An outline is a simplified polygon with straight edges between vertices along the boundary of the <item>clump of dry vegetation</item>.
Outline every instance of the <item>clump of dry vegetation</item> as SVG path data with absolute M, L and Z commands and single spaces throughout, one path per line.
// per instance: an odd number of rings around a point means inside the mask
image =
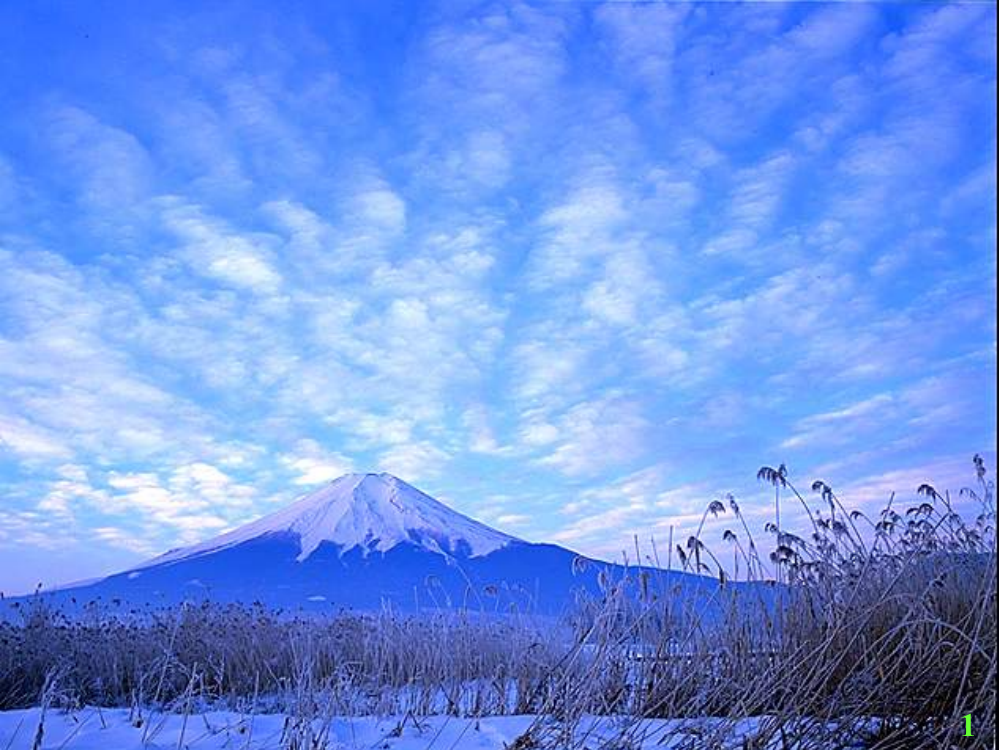
M 66 615 L 40 604 L 26 608 L 22 622 L 0 624 L 0 709 L 35 705 L 45 683 L 55 677 L 61 692 L 78 704 L 113 706 L 166 706 L 186 697 L 192 686 L 200 703 L 236 706 L 255 696 L 258 705 L 288 711 L 309 696 L 330 693 L 338 714 L 451 713 L 476 711 L 485 714 L 504 714 L 528 708 L 510 701 L 512 683 L 525 695 L 537 691 L 561 656 L 550 633 L 524 620 L 489 618 L 466 612 L 406 617 L 387 611 L 375 614 L 341 614 L 327 617 L 290 615 L 260 607 L 205 603 L 111 618 L 101 606 L 90 606 L 82 617 Z
M 600 596 L 581 596 L 578 609 L 562 622 L 491 616 L 464 611 L 408 618 L 389 612 L 302 618 L 249 607 L 206 604 L 127 618 L 106 616 L 98 606 L 72 619 L 37 604 L 23 608 L 20 621 L 0 625 L 0 709 L 37 704 L 131 706 L 139 721 L 148 709 L 189 711 L 205 703 L 248 711 L 281 710 L 304 732 L 312 719 L 337 715 L 390 714 L 413 718 L 438 713 L 472 716 L 532 713 L 539 717 L 518 742 L 521 748 L 585 747 L 579 728 L 585 715 L 617 715 L 615 747 L 631 747 L 664 729 L 645 720 L 670 717 L 669 732 L 689 738 L 690 748 L 987 748 L 995 742 L 996 616 L 995 491 L 981 458 L 974 457 L 975 485 L 961 492 L 977 509 L 975 519 L 957 513 L 949 496 L 923 484 L 912 508 L 895 508 L 894 498 L 874 519 L 847 509 L 828 484 L 814 481 L 809 498 L 797 490 L 785 467 L 760 469 L 759 479 L 774 486 L 776 504 L 788 499 L 803 506 L 812 529 L 801 537 L 771 524 L 772 551 L 765 561 L 735 498 L 710 503 L 704 516 L 735 518 L 736 525 L 723 536 L 734 552 L 734 570 L 726 571 L 698 533 L 674 549 L 681 569 L 719 574 L 710 612 L 677 599 L 655 569 L 635 567 L 617 580 L 602 576 Z M 965 737 L 965 716 L 971 714 L 974 736 Z M 759 716 L 748 729 L 739 722 Z

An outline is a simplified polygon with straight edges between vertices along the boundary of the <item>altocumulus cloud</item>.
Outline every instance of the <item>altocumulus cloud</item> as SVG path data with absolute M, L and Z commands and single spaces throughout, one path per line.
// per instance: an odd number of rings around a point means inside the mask
M 753 479 L 760 464 L 787 461 L 802 482 L 821 476 L 868 507 L 928 479 L 958 487 L 972 452 L 995 453 L 995 7 L 985 4 L 934 6 L 726 4 L 432 4 L 417 18 L 345 6 L 285 8 L 255 2 L 232 10 L 135 5 L 96 26 L 83 10 L 9 6 L 0 11 L 0 108 L 0 288 L 0 588 L 33 587 L 14 562 L 40 559 L 49 583 L 100 572 L 240 523 L 346 470 L 390 470 L 470 512 L 536 540 L 562 540 L 586 552 L 614 556 L 640 536 L 681 534 L 699 524 L 703 505 L 732 491 L 758 527 L 767 520 L 772 501 Z

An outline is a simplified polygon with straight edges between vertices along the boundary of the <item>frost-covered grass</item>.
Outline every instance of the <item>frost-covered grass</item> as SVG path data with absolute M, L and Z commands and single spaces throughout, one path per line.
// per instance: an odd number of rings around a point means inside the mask
M 155 722 L 163 723 L 160 747 L 183 747 L 177 727 L 207 731 L 212 711 L 225 710 L 229 727 L 251 716 L 279 732 L 269 735 L 279 748 L 337 748 L 344 728 L 365 726 L 374 743 L 381 724 L 372 717 L 403 717 L 423 747 L 576 747 L 637 748 L 647 744 L 651 725 L 678 748 L 986 748 L 995 744 L 996 572 L 994 489 L 976 456 L 977 483 L 966 496 L 982 508 L 976 520 L 957 515 L 950 498 L 924 484 L 919 505 L 904 510 L 887 506 L 876 519 L 848 511 L 829 486 L 815 482 L 813 503 L 800 496 L 783 467 L 759 472 L 780 497 L 805 504 L 812 527 L 806 537 L 773 528 L 773 551 L 766 566 L 735 502 L 710 504 L 704 515 L 734 517 L 736 526 L 726 538 L 733 546 L 740 571 L 721 571 L 714 620 L 700 622 L 653 573 L 602 581 L 603 594 L 585 599 L 565 622 L 490 617 L 460 612 L 410 618 L 390 613 L 298 618 L 257 608 L 208 604 L 122 618 L 95 606 L 75 620 L 38 606 L 23 608 L 20 622 L 0 626 L 0 709 L 39 706 L 21 725 L 43 726 L 43 747 L 61 747 L 50 740 L 78 717 L 109 714 L 80 706 L 117 707 L 148 736 Z M 689 571 L 713 571 L 718 560 L 696 535 L 674 550 L 679 565 Z M 466 728 L 454 745 L 433 741 L 433 727 Z M 493 745 L 476 745 L 483 727 L 506 727 Z M 602 717 L 599 742 L 590 732 L 595 716 Z M 963 737 L 966 714 L 971 714 L 974 737 Z M 757 586 L 733 587 L 727 582 L 737 577 Z M 234 738 L 226 747 L 256 746 Z M 771 569 L 779 581 L 764 580 Z

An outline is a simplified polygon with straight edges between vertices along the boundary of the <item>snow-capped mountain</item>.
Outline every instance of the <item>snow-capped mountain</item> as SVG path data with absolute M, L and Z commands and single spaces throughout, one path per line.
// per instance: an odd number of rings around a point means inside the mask
M 300 562 L 306 560 L 325 542 L 336 546 L 342 554 L 358 548 L 366 552 L 374 551 L 385 552 L 402 543 L 409 543 L 433 552 L 473 557 L 485 555 L 518 540 L 458 513 L 404 481 L 388 473 L 374 474 L 346 474 L 324 487 L 301 498 L 290 506 L 203 543 L 172 551 L 152 561 L 149 565 L 167 563 L 228 548 L 270 534 L 292 534 L 299 539 L 300 551 L 296 558 Z
M 557 545 L 529 543 L 496 530 L 455 511 L 398 478 L 388 474 L 349 474 L 269 515 L 201 543 L 171 551 L 137 567 L 97 581 L 66 587 L 43 595 L 61 605 L 78 605 L 98 599 L 128 607 L 171 605 L 184 600 L 259 603 L 274 607 L 316 610 L 339 608 L 370 610 L 389 605 L 400 610 L 466 606 L 488 611 L 527 610 L 540 613 L 557 613 L 569 606 L 580 588 L 599 594 L 601 571 L 605 580 L 618 580 L 636 570 L 585 558 Z M 660 583 L 698 595 L 713 591 L 718 582 L 689 574 L 657 572 Z

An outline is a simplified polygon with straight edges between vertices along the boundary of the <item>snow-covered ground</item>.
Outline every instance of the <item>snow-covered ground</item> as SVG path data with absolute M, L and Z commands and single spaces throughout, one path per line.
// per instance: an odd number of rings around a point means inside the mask
M 44 714 L 37 709 L 0 712 L 0 750 L 198 750 L 413 750 L 507 750 L 537 721 L 534 716 L 513 716 L 472 719 L 437 716 L 416 721 L 411 718 L 336 718 L 326 721 L 314 720 L 309 728 L 320 741 L 314 744 L 309 738 L 296 744 L 292 738 L 296 726 L 293 718 L 278 714 L 249 716 L 232 712 L 211 712 L 187 716 L 144 713 L 140 719 L 127 709 L 86 708 L 70 712 L 50 710 Z M 645 722 L 641 728 L 642 738 L 633 744 L 606 743 L 618 736 L 625 724 L 616 719 L 586 719 L 575 729 L 580 748 L 626 747 L 632 750 L 698 747 L 694 735 L 687 734 L 679 723 L 662 720 Z M 743 747 L 740 736 L 758 727 L 758 721 L 749 719 L 729 733 L 732 748 Z M 550 734 L 538 744 L 520 744 L 523 749 L 563 746 Z M 700 730 L 711 729 L 711 719 L 695 723 Z M 41 742 L 36 745 L 40 725 L 42 729 Z

